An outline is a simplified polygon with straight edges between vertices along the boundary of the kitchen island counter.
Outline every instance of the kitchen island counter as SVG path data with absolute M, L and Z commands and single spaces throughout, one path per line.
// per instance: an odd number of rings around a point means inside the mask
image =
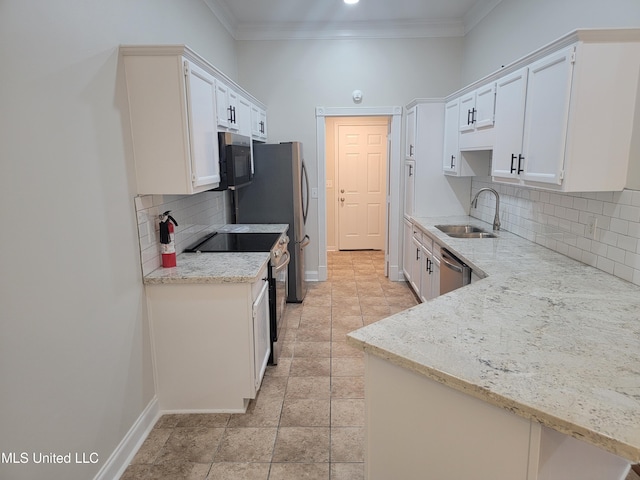
M 468 239 L 451 238 L 434 227 L 438 224 L 474 224 L 491 231 L 490 225 L 470 217 L 413 218 L 423 230 L 463 259 L 484 279 L 350 333 L 347 340 L 367 353 L 475 398 L 634 462 L 640 461 L 640 287 L 506 232 L 498 232 L 498 238 Z

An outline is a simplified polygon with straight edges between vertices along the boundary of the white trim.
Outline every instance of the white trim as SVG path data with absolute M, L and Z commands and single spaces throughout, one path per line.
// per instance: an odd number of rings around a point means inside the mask
M 388 21 L 350 21 L 328 22 L 324 21 L 276 22 L 269 21 L 259 22 L 245 22 L 235 16 L 224 0 L 204 0 L 205 3 L 235 40 L 279 40 L 365 38 L 422 38 L 445 37 L 463 37 L 469 32 L 503 0 L 478 0 L 462 17 L 435 19 L 420 19 Z
M 387 253 L 389 261 L 389 278 L 394 281 L 399 280 L 400 250 L 399 240 L 401 236 L 400 231 L 400 207 L 401 203 L 400 192 L 401 158 L 401 137 L 402 107 L 398 106 L 388 107 L 316 107 L 317 166 L 318 185 L 326 185 L 326 140 L 325 117 L 332 116 L 390 116 L 391 146 L 389 154 L 388 174 L 389 190 L 388 194 L 390 199 L 389 210 L 387 221 L 388 249 Z M 327 279 L 326 200 L 326 188 L 318 188 L 318 230 L 319 234 L 318 245 L 318 280 L 323 282 Z
M 159 408 L 157 397 L 155 395 L 122 440 L 103 465 L 94 478 L 94 480 L 109 480 L 121 477 L 124 472 L 159 418 L 161 414 Z

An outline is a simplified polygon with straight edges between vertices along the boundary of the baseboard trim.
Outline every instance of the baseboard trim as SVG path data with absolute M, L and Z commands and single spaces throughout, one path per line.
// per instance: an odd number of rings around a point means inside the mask
M 122 440 L 106 461 L 93 480 L 111 480 L 120 478 L 155 424 L 161 413 L 156 395 L 155 395 Z

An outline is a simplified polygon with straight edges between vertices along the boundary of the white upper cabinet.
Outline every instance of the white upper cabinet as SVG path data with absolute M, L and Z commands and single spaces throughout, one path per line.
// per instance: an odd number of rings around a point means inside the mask
M 416 142 L 417 120 L 417 108 L 418 107 L 414 106 L 406 111 L 405 120 L 405 128 L 406 126 L 405 135 L 405 159 L 415 159 L 416 151 Z
M 460 98 L 459 127 L 459 146 L 461 150 L 470 150 L 491 149 L 493 145 L 493 134 L 495 99 L 495 83 L 492 82 L 479 88 Z
M 257 140 L 266 141 L 267 139 L 267 119 L 266 110 L 252 103 L 251 108 L 251 123 L 252 137 Z
M 460 170 L 459 167 L 459 121 L 460 99 L 455 99 L 446 103 L 445 107 L 444 128 L 444 144 L 443 173 L 451 175 L 458 175 Z
M 247 137 L 251 137 L 252 132 L 251 115 L 251 111 L 252 105 L 249 100 L 242 96 L 238 95 L 237 100 L 237 116 L 236 120 L 237 124 L 237 131 L 238 133 Z
M 238 129 L 237 119 L 238 97 L 235 91 L 230 87 L 224 83 L 218 81 L 216 85 L 217 118 L 217 124 L 224 130 L 235 131 Z
M 556 47 L 550 45 L 535 55 L 519 69 L 497 79 L 493 156 L 491 173 L 495 181 L 566 192 L 619 191 L 626 187 L 630 159 L 635 153 L 633 131 L 639 127 L 636 112 L 640 66 L 640 30 L 632 29 L 606 31 L 578 31 L 568 36 Z
M 251 107 L 261 103 L 184 45 L 154 46 L 120 46 L 125 70 L 138 194 L 194 194 L 217 187 L 220 180 L 217 132 L 222 129 L 232 129 L 247 136 L 251 135 Z M 221 112 L 228 126 L 221 127 Z
M 498 81 L 498 91 L 496 103 L 496 134 L 494 148 L 492 174 L 497 181 L 501 176 L 509 181 L 531 181 L 560 185 L 563 177 L 565 143 L 575 48 L 573 46 L 548 56 Z
M 215 80 L 211 75 L 180 55 L 166 55 L 143 56 L 133 55 L 124 57 L 138 194 L 191 194 L 216 187 L 220 179 L 219 174 L 218 147 L 215 114 Z
M 216 122 L 215 87 L 215 81 L 213 77 L 202 69 L 186 60 L 184 61 L 186 76 L 188 80 L 187 97 L 187 106 L 190 121 L 189 125 L 192 174 L 192 180 L 194 188 L 218 184 L 220 179 Z

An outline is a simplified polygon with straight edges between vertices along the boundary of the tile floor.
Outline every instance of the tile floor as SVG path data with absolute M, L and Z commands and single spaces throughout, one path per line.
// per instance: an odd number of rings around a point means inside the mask
M 286 312 L 287 327 L 282 355 L 278 365 L 268 367 L 258 396 L 250 405 L 246 414 L 199 414 L 165 415 L 160 418 L 120 480 L 136 479 L 259 480 L 359 480 L 364 478 L 364 378 L 363 353 L 346 343 L 345 333 L 417 304 L 416 299 L 405 283 L 391 282 L 384 277 L 384 252 L 372 251 L 330 252 L 328 256 L 329 278 L 327 282 L 311 283 L 303 304 L 288 304 Z

